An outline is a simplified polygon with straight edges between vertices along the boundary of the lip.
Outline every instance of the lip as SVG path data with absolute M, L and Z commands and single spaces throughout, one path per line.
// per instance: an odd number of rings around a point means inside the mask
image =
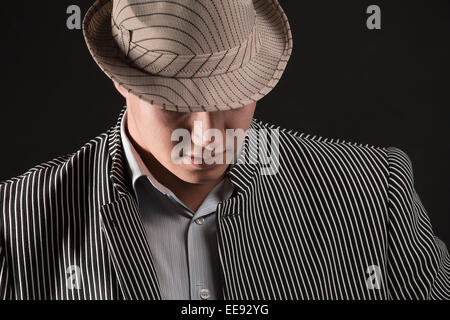
M 192 155 L 186 155 L 186 158 L 190 158 L 191 160 L 189 164 L 195 167 L 200 168 L 210 168 L 215 166 L 219 164 L 215 162 L 214 162 L 211 164 L 209 164 L 205 163 L 203 158 L 199 158 Z M 223 156 L 223 153 L 220 153 L 218 157 Z M 201 163 L 195 163 L 195 159 L 196 160 Z

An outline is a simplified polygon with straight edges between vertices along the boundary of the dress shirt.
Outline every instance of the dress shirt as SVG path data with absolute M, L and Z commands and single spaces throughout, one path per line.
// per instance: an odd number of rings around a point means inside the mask
M 161 298 L 175 300 L 183 299 L 187 300 L 216 299 L 221 299 L 221 275 L 217 243 L 217 217 L 216 210 L 219 202 L 227 200 L 233 194 L 233 184 L 225 177 L 206 197 L 196 212 L 193 212 L 183 204 L 173 192 L 155 179 L 130 141 L 127 126 L 127 111 L 125 111 L 121 125 L 121 137 L 127 165 L 140 212 L 146 231 L 161 290 Z

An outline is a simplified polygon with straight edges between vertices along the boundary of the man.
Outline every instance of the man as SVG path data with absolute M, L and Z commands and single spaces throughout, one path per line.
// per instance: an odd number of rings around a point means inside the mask
M 176 1 L 98 0 L 84 19 L 84 32 L 88 46 L 95 60 L 127 101 L 115 126 L 84 145 L 80 150 L 34 167 L 23 174 L 0 184 L 0 299 L 448 299 L 450 295 L 450 256 L 444 244 L 434 236 L 428 216 L 414 188 L 411 160 L 401 149 L 370 146 L 287 131 L 252 119 L 256 103 L 274 87 L 283 73 L 292 51 L 292 37 L 287 19 L 276 0 L 220 0 Z M 203 138 L 212 132 L 223 137 L 231 130 L 247 132 L 242 143 Z M 180 133 L 189 133 L 188 150 L 178 149 Z M 268 160 L 260 148 L 276 156 Z M 208 154 L 218 161 L 207 163 Z

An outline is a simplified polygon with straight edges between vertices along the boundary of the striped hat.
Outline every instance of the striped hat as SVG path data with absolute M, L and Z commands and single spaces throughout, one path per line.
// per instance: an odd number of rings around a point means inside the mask
M 292 51 L 293 43 L 289 24 L 287 18 L 277 0 L 97 0 L 87 13 L 83 22 L 83 31 L 88 48 L 96 62 L 109 77 L 129 92 L 150 103 L 167 110 L 183 112 L 212 111 L 236 109 L 258 101 L 274 88 L 285 69 Z

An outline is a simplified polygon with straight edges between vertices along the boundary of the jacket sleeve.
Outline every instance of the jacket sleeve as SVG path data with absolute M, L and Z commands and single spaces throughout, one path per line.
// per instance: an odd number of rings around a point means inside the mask
M 390 294 L 393 299 L 450 299 L 450 255 L 444 243 L 435 236 L 427 213 L 414 187 L 412 164 L 410 159 L 406 153 L 395 147 L 386 148 L 389 167 L 388 205 L 389 209 L 388 237 L 387 278 Z
M 9 271 L 7 267 L 7 262 L 5 248 L 5 242 L 3 230 L 3 217 L 4 213 L 3 206 L 3 187 L 0 183 L 0 300 L 12 300 L 12 293 L 9 274 Z

